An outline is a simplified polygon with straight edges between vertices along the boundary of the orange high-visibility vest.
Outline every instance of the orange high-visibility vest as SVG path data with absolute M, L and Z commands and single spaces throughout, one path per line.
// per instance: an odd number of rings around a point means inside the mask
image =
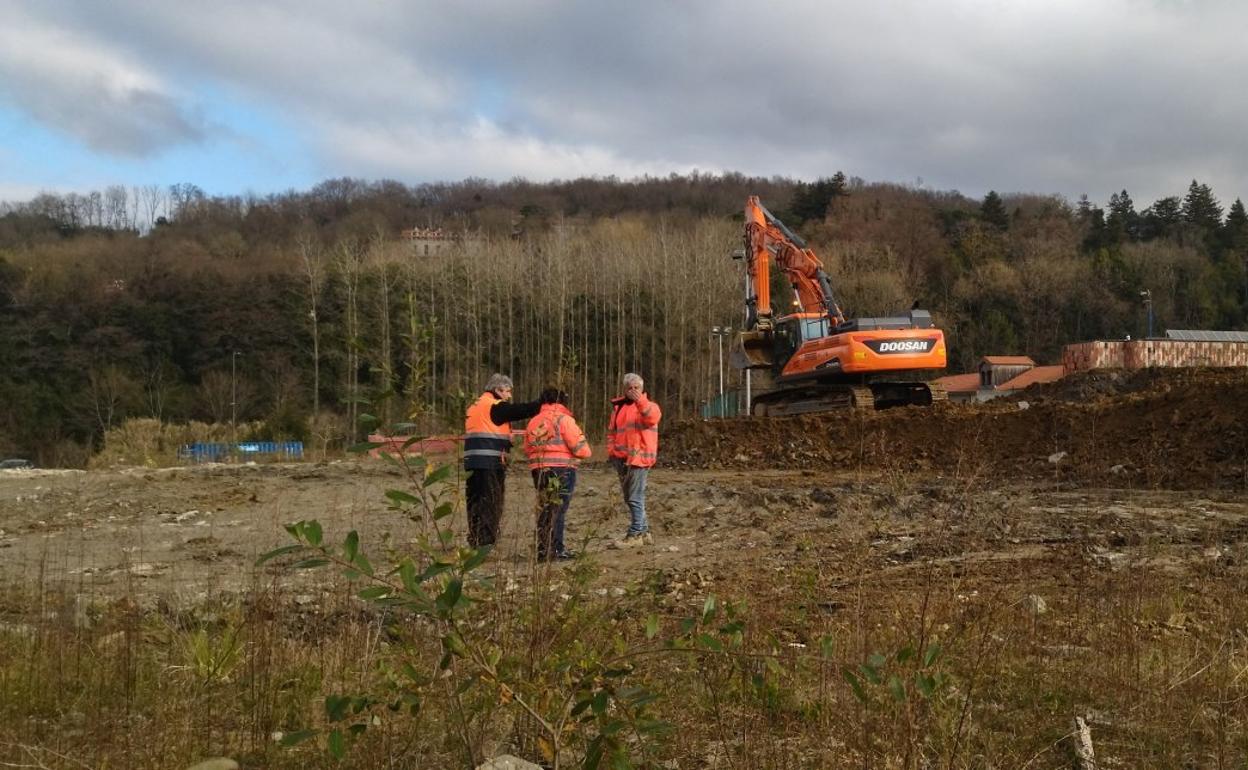
M 661 417 L 661 409 L 643 393 L 638 400 L 631 403 L 622 398 L 612 400 L 613 408 L 607 431 L 608 457 L 622 460 L 629 466 L 648 468 L 653 466 L 657 460 L 658 442 L 658 427 Z
M 524 441 L 524 450 L 531 468 L 577 467 L 579 459 L 590 458 L 592 451 L 582 431 L 566 406 L 559 404 L 544 404 L 537 416 L 531 419 L 527 426 Z
M 501 468 L 511 447 L 510 429 L 509 424 L 497 425 L 490 420 L 490 408 L 502 401 L 492 392 L 487 391 L 473 404 L 466 411 L 464 443 L 464 466 L 469 469 Z

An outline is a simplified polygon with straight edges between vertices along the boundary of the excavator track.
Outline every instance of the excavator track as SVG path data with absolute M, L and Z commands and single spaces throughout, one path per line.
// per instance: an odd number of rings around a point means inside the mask
M 826 385 L 818 387 L 804 387 L 772 391 L 761 395 L 754 399 L 752 410 L 754 416 L 786 416 L 843 409 L 864 410 L 874 410 L 877 406 L 871 387 L 850 385 Z
M 947 393 L 943 387 L 934 383 L 914 382 L 873 382 L 863 385 L 834 384 L 788 388 L 761 394 L 753 400 L 752 411 L 754 416 L 783 416 L 846 409 L 871 411 L 909 405 L 926 406 L 947 401 Z
M 885 409 L 897 406 L 927 406 L 947 400 L 947 394 L 943 387 L 934 383 L 920 382 L 898 382 L 878 381 L 869 384 L 875 398 L 875 409 Z

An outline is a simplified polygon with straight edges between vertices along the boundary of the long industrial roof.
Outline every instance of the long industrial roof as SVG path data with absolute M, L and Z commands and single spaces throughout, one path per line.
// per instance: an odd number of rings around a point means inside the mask
M 1186 341 L 1211 342 L 1248 342 L 1248 332 L 1242 331 L 1196 330 L 1180 330 L 1168 329 L 1166 333 L 1167 338 L 1175 340 Z

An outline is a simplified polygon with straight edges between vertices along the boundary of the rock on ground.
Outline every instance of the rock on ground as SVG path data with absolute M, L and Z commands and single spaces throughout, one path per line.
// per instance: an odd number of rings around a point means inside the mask
M 476 770 L 542 770 L 541 766 L 523 759 L 518 758 L 511 755 L 500 755 L 485 762 L 477 767 Z
M 186 769 L 189 770 L 239 770 L 239 765 L 236 761 L 226 758 L 213 758 L 196 764 Z

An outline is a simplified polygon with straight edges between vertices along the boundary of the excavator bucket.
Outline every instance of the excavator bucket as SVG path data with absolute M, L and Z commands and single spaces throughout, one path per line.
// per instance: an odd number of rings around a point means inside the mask
M 773 353 L 774 349 L 771 334 L 766 332 L 754 330 L 741 332 L 735 338 L 730 351 L 730 362 L 733 367 L 740 369 L 766 368 L 772 366 L 774 358 Z

